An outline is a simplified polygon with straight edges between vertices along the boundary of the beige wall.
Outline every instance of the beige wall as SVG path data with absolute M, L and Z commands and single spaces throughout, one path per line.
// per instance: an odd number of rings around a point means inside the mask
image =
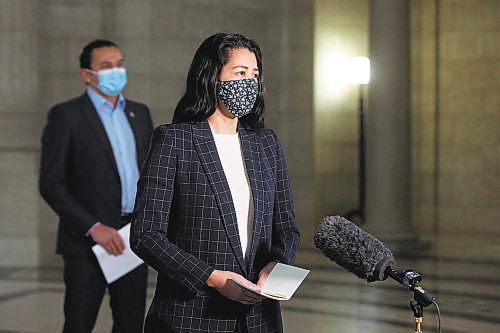
M 478 2 L 472 1 L 446 1 L 441 5 L 440 25 L 441 29 L 440 76 L 440 124 L 439 149 L 440 153 L 439 174 L 439 224 L 441 232 L 453 232 L 500 235 L 500 98 L 498 93 L 500 89 L 500 38 L 500 2 L 493 0 L 483 0 Z
M 146 102 L 151 107 L 156 124 L 168 122 L 185 84 L 185 76 L 194 51 L 201 41 L 214 31 L 229 30 L 239 32 L 257 40 L 263 49 L 268 92 L 266 124 L 277 131 L 286 149 L 296 200 L 298 222 L 303 232 L 303 246 L 312 246 L 311 238 L 322 217 L 332 214 L 341 214 L 357 206 L 358 140 L 357 87 L 338 83 L 338 70 L 330 61 L 342 53 L 345 57 L 368 54 L 368 38 L 369 0 L 254 0 L 86 0 L 74 1 L 52 0 L 1 0 L 0 7 L 0 156 L 0 264 L 16 266 L 37 265 L 59 265 L 61 260 L 54 255 L 56 217 L 39 197 L 37 187 L 40 134 L 50 105 L 81 93 L 83 88 L 78 75 L 78 56 L 82 46 L 93 38 L 108 38 L 117 42 L 125 53 L 130 79 L 126 92 L 129 97 Z M 500 234 L 500 145 L 498 55 L 498 0 L 411 0 L 411 82 L 412 222 L 420 236 L 430 236 L 436 230 L 441 233 L 484 234 Z M 436 63 L 436 44 L 441 52 Z M 439 21 L 439 35 L 435 29 L 435 21 Z M 440 4 L 438 18 L 436 4 Z
M 412 1 L 412 88 L 413 212 L 414 223 L 422 233 L 435 233 L 482 235 L 500 235 L 500 114 L 499 101 L 500 82 L 498 74 L 500 55 L 498 38 L 500 30 L 499 12 L 500 2 L 493 0 L 461 1 L 437 1 L 427 0 L 423 1 Z
M 498 38 L 500 26 L 498 18 L 500 2 L 493 0 L 410 0 L 411 62 L 411 148 L 411 218 L 418 236 L 428 238 L 436 233 L 476 235 L 500 235 L 500 116 L 498 63 L 500 55 Z M 336 82 L 335 75 L 338 71 L 333 63 L 339 59 L 339 53 L 347 58 L 359 55 L 368 55 L 368 25 L 370 0 L 315 0 L 314 86 L 315 122 L 316 200 L 318 215 L 341 214 L 357 206 L 358 129 L 357 106 L 357 92 L 354 87 Z M 330 64 L 325 66 L 325 54 L 330 54 Z
M 175 105 L 184 89 L 187 70 L 196 49 L 205 38 L 218 31 L 232 31 L 242 33 L 258 41 L 263 51 L 268 92 L 266 124 L 276 130 L 285 147 L 297 204 L 297 220 L 306 235 L 311 220 L 312 185 L 309 181 L 312 176 L 312 70 L 313 2 L 286 0 L 275 1 L 153 0 L 89 0 L 73 1 L 51 0 L 32 0 L 28 1 L 2 0 L 0 4 L 0 98 L 2 102 L 0 113 L 1 142 L 0 147 L 0 207 L 2 214 L 0 221 L 0 264 L 16 266 L 45 265 L 60 265 L 60 258 L 54 255 L 55 244 L 56 216 L 39 197 L 37 188 L 40 136 L 47 112 L 51 105 L 83 93 L 83 87 L 78 74 L 78 58 L 81 48 L 93 38 L 108 38 L 118 43 L 124 53 L 129 73 L 129 82 L 126 91 L 127 97 L 143 101 L 150 106 L 155 124 L 170 122 Z
M 346 60 L 356 56 L 368 56 L 368 25 L 369 21 L 368 0 L 315 0 L 314 84 L 314 117 L 316 208 L 315 223 L 318 224 L 325 215 L 343 215 L 348 211 L 358 207 L 358 137 L 359 133 L 358 98 L 359 98 L 357 85 L 346 83 L 342 76 Z
M 39 200 L 37 190 L 38 150 L 39 135 L 42 125 L 43 116 L 40 112 L 39 97 L 40 78 L 39 71 L 39 56 L 38 52 L 39 40 L 37 35 L 38 25 L 38 1 L 0 1 L 0 81 L 0 210 L 1 214 L 0 223 L 0 264 L 16 264 L 20 257 L 28 264 L 38 263 L 39 228 L 38 217 Z

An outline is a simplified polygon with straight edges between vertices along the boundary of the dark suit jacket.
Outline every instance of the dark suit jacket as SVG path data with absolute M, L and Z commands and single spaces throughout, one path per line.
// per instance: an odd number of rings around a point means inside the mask
M 84 235 L 94 223 L 99 222 L 117 228 L 122 227 L 121 214 L 121 184 L 111 146 L 101 121 L 89 97 L 86 94 L 55 106 L 50 110 L 47 123 L 43 131 L 41 161 L 39 184 L 41 195 L 60 217 L 57 244 L 57 253 L 65 255 L 91 255 L 92 238 Z M 131 125 L 136 140 L 138 164 L 140 167 L 146 156 L 153 128 L 148 108 L 143 104 L 126 100 L 125 113 Z
M 245 164 L 252 192 L 254 208 L 254 222 L 249 262 L 245 264 L 239 238 L 235 211 L 229 187 L 217 151 L 214 139 L 207 121 L 191 124 L 184 123 L 157 127 L 153 136 L 151 149 L 146 160 L 138 186 L 138 193 L 131 231 L 131 247 L 147 263 L 159 272 L 155 296 L 149 312 L 146 327 L 160 327 L 165 332 L 234 332 L 237 317 L 245 320 L 250 332 L 273 332 L 281 330 L 281 320 L 278 301 L 266 300 L 252 306 L 246 306 L 226 299 L 215 290 L 206 286 L 206 281 L 214 269 L 237 272 L 255 283 L 261 269 L 271 261 L 275 260 L 292 265 L 299 243 L 299 233 L 296 225 L 292 197 L 283 150 L 274 132 L 266 128 L 255 132 L 239 126 L 239 130 Z

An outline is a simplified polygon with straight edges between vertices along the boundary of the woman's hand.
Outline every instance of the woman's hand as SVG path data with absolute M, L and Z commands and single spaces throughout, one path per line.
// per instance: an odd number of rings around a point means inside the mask
M 262 288 L 267 280 L 268 277 L 270 273 L 276 265 L 277 263 L 277 261 L 273 261 L 269 263 L 260 271 L 259 275 L 259 279 L 256 285 L 259 287 L 257 288 Z
M 265 297 L 246 289 L 232 280 L 236 280 L 242 284 L 247 285 L 252 288 L 258 289 L 258 286 L 249 281 L 239 274 L 229 271 L 214 270 L 207 280 L 207 285 L 214 288 L 227 298 L 247 305 L 254 304 L 262 300 Z

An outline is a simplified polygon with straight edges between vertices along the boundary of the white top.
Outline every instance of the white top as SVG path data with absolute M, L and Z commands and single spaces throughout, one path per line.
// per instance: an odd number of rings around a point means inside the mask
M 253 224 L 253 206 L 252 195 L 243 157 L 238 133 L 234 134 L 217 134 L 213 133 L 217 149 L 226 178 L 228 182 L 236 213 L 240 241 L 245 260 L 247 262 L 250 251 Z

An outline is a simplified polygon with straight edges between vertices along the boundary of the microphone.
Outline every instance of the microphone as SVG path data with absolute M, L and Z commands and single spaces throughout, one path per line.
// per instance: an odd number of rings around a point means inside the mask
M 315 247 L 322 251 L 325 256 L 339 265 L 367 282 L 382 281 L 390 277 L 408 289 L 413 291 L 415 300 L 424 306 L 429 306 L 436 299 L 433 295 L 427 292 L 421 287 L 417 285 L 422 279 L 421 275 L 413 270 L 405 270 L 399 273 L 392 268 L 395 267 L 395 260 L 393 254 L 386 245 L 375 237 L 359 228 L 353 223 L 344 218 L 337 215 L 325 217 L 319 227 L 314 237 L 314 243 Z
M 369 282 L 386 280 L 387 276 L 384 271 L 389 267 L 395 266 L 395 262 L 393 254 L 384 243 L 346 219 L 337 215 L 325 217 L 319 227 L 314 237 L 314 245 L 323 252 L 324 255 L 360 278 Z

